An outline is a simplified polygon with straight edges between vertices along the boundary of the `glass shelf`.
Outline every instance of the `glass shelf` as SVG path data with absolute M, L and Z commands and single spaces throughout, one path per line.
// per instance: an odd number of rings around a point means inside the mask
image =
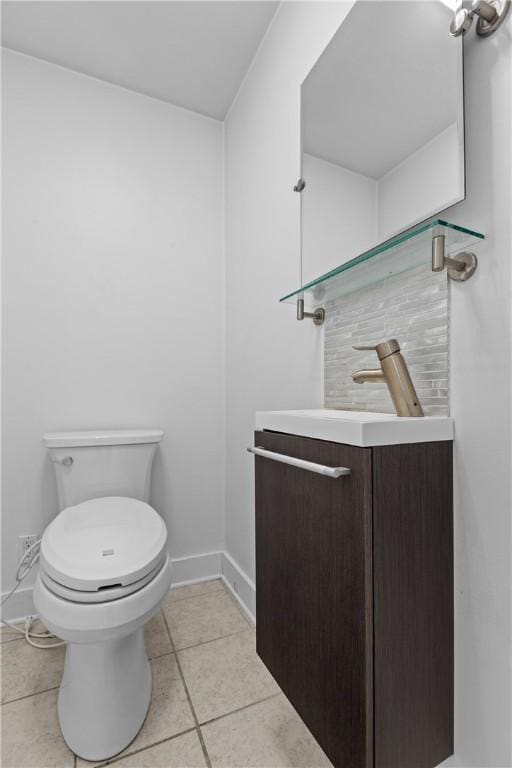
M 422 224 L 367 251 L 281 298 L 280 302 L 294 303 L 299 298 L 308 299 L 309 306 L 315 306 L 357 291 L 414 268 L 432 263 L 432 238 L 442 234 L 445 238 L 445 256 L 454 255 L 469 248 L 484 239 L 484 234 L 437 219 Z

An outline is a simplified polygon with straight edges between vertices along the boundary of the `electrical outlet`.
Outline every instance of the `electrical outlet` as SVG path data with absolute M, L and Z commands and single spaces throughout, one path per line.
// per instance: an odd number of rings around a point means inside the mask
M 39 536 L 36 534 L 29 534 L 31 535 L 20 536 L 18 539 L 18 561 L 21 561 L 23 557 L 23 565 L 27 564 L 31 558 L 33 554 L 33 550 L 28 554 L 27 554 L 30 547 L 38 540 Z

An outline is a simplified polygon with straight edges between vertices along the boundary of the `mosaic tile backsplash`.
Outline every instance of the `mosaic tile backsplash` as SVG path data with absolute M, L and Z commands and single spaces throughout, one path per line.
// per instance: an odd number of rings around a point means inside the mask
M 325 369 L 325 407 L 362 411 L 395 412 L 386 384 L 355 384 L 350 373 L 363 368 L 378 368 L 379 364 L 376 352 L 359 352 L 352 349 L 353 345 L 372 344 L 392 338 L 398 340 L 426 415 L 449 415 L 449 349 L 448 342 L 449 320 L 448 304 L 449 298 L 446 272 L 435 273 L 426 265 L 394 277 L 384 282 L 330 302 L 326 306 L 324 361 Z

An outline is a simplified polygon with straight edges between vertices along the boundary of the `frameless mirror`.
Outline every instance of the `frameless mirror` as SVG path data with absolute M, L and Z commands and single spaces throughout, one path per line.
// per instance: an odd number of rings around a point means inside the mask
M 464 139 L 462 38 L 453 38 L 447 33 L 453 13 L 438 0 L 411 3 L 391 0 L 358 0 L 302 85 L 302 176 L 307 184 L 302 194 L 302 252 L 303 284 L 448 207 L 464 198 Z

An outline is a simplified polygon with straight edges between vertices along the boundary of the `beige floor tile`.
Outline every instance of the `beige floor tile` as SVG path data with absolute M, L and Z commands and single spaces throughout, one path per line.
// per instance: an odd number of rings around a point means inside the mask
M 324 768 L 332 765 L 294 710 L 282 694 L 271 699 L 205 725 L 201 729 L 213 768 L 295 768 Z
M 255 619 L 249 613 L 245 611 L 243 607 L 239 602 L 236 596 L 230 590 L 226 589 L 226 593 L 237 607 L 238 607 L 242 614 L 253 630 L 255 630 Z
M 57 718 L 57 691 L 50 691 L 7 704 L 2 706 L 2 733 L 1 762 L 2 768 L 73 768 L 74 756 L 68 749 L 61 735 Z
M 193 727 L 194 722 L 186 694 L 179 673 L 174 654 L 169 654 L 155 659 L 151 662 L 153 679 L 152 697 L 148 714 L 140 732 L 131 744 L 120 755 L 127 755 L 133 752 L 153 745 L 162 740 Z M 99 765 L 102 763 L 92 763 L 79 759 L 76 766 L 86 766 Z
M 225 589 L 222 579 L 216 579 L 214 580 L 201 582 L 172 589 L 166 600 L 167 605 L 174 602 L 191 597 L 195 597 L 203 594 L 207 594 L 216 591 L 226 590 Z
M 9 642 L 2 644 L 0 652 L 1 665 L 2 702 L 5 702 L 46 690 L 60 685 L 63 670 L 65 653 L 65 646 L 49 649 L 38 649 L 30 646 L 23 639 L 22 642 Z
M 180 651 L 178 655 L 185 679 L 199 723 L 204 722 L 277 693 L 281 690 L 256 654 L 255 647 L 255 636 L 252 630 Z
M 5 625 L 0 625 L 0 644 L 6 642 L 17 639 L 23 639 L 23 636 L 15 630 Z M 23 629 L 23 623 L 17 623 L 17 626 L 21 629 Z
M 249 624 L 231 598 L 223 590 L 214 592 L 185 600 L 181 600 L 164 606 L 164 611 L 171 633 L 175 647 L 181 649 L 241 631 L 248 628 Z
M 192 731 L 131 756 L 122 759 L 114 764 L 119 768 L 171 768 L 205 768 L 206 764 L 198 736 L 196 731 Z
M 165 623 L 161 612 L 160 612 L 148 622 L 145 627 L 145 638 L 147 655 L 150 659 L 172 652 L 172 648 Z

